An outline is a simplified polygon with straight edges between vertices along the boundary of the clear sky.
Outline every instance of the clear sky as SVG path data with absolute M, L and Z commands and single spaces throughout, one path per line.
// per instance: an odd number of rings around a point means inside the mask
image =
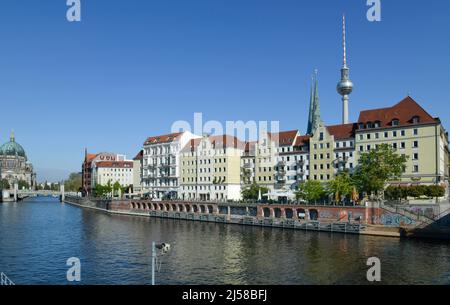
M 38 181 L 61 179 L 67 172 L 80 171 L 85 146 L 91 152 L 109 151 L 123 153 L 132 159 L 148 136 L 167 133 L 175 120 L 193 121 L 193 112 L 202 112 L 205 120 L 280 120 L 282 130 L 298 129 L 305 133 L 309 98 L 310 76 L 315 67 L 319 70 L 319 83 L 322 118 L 328 124 L 338 124 L 341 118 L 341 101 L 336 89 L 342 59 L 341 36 L 341 18 L 343 11 L 347 15 L 348 62 L 355 89 L 350 98 L 350 119 L 356 120 L 360 110 L 390 106 L 404 98 L 408 93 L 433 115 L 441 118 L 446 128 L 450 128 L 450 2 L 445 0 L 382 0 L 382 21 L 371 23 L 366 18 L 367 0 L 82 0 L 82 22 L 70 24 L 66 19 L 66 0 L 0 0 L 0 141 L 7 142 L 11 128 L 15 130 L 17 142 L 24 146 L 30 160 L 38 171 Z

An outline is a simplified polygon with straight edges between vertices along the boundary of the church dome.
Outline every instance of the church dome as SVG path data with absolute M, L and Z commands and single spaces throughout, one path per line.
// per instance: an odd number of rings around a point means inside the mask
M 12 132 L 10 139 L 10 141 L 4 144 L 0 147 L 0 155 L 7 156 L 18 156 L 26 158 L 26 154 L 25 151 L 21 145 L 15 142 L 15 138 L 13 133 Z

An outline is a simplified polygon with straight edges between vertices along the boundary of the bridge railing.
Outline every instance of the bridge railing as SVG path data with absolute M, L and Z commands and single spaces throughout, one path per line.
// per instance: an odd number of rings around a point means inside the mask
M 0 274 L 0 285 L 4 286 L 7 285 L 15 285 L 13 281 L 8 278 L 2 271 Z

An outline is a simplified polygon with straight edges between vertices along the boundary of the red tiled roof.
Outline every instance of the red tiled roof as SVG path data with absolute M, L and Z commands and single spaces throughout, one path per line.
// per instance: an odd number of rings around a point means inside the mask
M 216 148 L 227 147 L 232 147 L 236 148 L 245 149 L 245 142 L 243 142 L 236 137 L 235 136 L 225 135 L 221 135 L 217 136 L 212 136 L 208 137 L 208 139 Z
M 273 139 L 278 140 L 278 145 L 283 146 L 292 146 L 298 133 L 298 130 L 290 130 L 292 131 L 287 131 L 276 133 L 268 133 L 269 139 Z M 278 137 L 278 139 L 275 138 Z
M 137 155 L 132 159 L 134 160 L 142 160 L 143 158 L 143 150 L 140 150 Z
M 348 124 L 344 124 L 329 126 L 327 126 L 327 129 L 330 134 L 333 135 L 335 139 L 346 139 L 353 138 L 354 136 L 354 132 L 356 128 L 356 124 L 352 123 Z
M 191 139 L 182 149 L 181 151 L 182 153 L 191 152 L 199 145 L 201 139 L 199 138 L 194 138 L 196 139 Z
M 310 138 L 310 136 L 308 135 L 304 135 L 302 136 L 298 136 L 295 141 L 294 146 L 302 146 L 308 142 L 309 142 Z
M 370 123 L 380 122 L 380 128 L 392 127 L 392 121 L 395 119 L 399 120 L 399 126 L 403 126 L 412 124 L 412 119 L 415 117 L 419 117 L 419 124 L 437 123 L 435 119 L 422 108 L 415 100 L 408 96 L 404 99 L 392 107 L 384 108 L 362 111 L 359 116 L 358 123 L 365 123 L 372 122 Z
M 251 142 L 246 142 L 245 145 L 245 151 L 246 153 L 250 153 L 255 152 L 255 150 L 257 142 L 255 141 L 249 141 Z
M 175 133 L 157 136 L 150 137 L 145 141 L 144 145 L 155 144 L 164 143 L 168 143 L 172 142 L 178 138 L 178 137 L 184 133 L 180 132 L 179 133 Z
M 98 154 L 87 153 L 86 156 L 86 162 L 89 162 L 93 160 L 97 155 Z
M 103 168 L 132 168 L 133 166 L 133 162 L 131 161 L 102 161 L 96 163 L 96 167 Z

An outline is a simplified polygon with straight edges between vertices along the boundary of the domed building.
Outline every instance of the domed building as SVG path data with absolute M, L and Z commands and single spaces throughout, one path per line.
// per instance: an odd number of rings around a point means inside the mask
M 21 145 L 15 141 L 15 137 L 13 131 L 10 137 L 10 141 L 4 144 L 0 148 L 0 174 L 1 180 L 7 180 L 11 188 L 13 188 L 14 184 L 20 181 L 24 182 L 28 185 L 30 189 L 34 189 L 36 182 L 36 174 L 34 173 L 33 166 L 27 159 L 25 151 Z

